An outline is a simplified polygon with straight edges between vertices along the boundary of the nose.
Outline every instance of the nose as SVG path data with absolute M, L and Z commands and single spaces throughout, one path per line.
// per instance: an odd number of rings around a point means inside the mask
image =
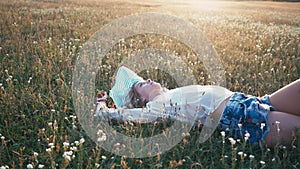
M 148 84 L 149 83 L 153 81 L 151 79 L 147 79 Z

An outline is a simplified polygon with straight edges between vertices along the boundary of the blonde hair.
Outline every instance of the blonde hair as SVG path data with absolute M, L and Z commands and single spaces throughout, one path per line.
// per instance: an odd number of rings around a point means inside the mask
M 126 108 L 141 108 L 146 106 L 147 101 L 142 99 L 139 94 L 134 87 L 134 85 L 133 85 L 130 90 L 128 94 L 125 99 L 125 104 L 124 104 Z

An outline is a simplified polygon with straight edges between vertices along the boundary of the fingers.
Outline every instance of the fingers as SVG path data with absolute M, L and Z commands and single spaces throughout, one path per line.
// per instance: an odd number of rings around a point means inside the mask
M 108 97 L 107 92 L 100 90 L 98 90 L 97 95 L 97 100 L 100 101 L 106 101 L 106 100 Z

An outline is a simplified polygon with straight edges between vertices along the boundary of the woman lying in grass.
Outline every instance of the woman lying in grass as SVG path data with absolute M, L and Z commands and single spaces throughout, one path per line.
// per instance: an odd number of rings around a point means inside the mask
M 186 122 L 191 123 L 191 121 L 196 125 L 200 123 L 209 126 L 214 126 L 213 120 L 218 127 L 231 135 L 240 137 L 247 136 L 250 142 L 264 142 L 269 146 L 273 146 L 277 143 L 287 144 L 291 144 L 296 135 L 299 136 L 299 131 L 294 130 L 300 126 L 300 79 L 284 87 L 270 95 L 262 97 L 256 97 L 237 92 L 232 92 L 220 86 L 209 86 L 194 85 L 182 87 L 170 90 L 162 88 L 160 84 L 149 79 L 144 80 L 128 68 L 123 66 L 118 69 L 116 77 L 116 82 L 110 92 L 110 95 L 114 102 L 117 109 L 131 109 L 130 120 L 140 120 L 153 121 L 153 119 L 166 114 Z M 107 96 L 106 92 L 100 91 L 97 96 L 98 100 L 98 110 L 106 107 L 106 100 Z M 141 115 L 140 111 L 148 112 Z

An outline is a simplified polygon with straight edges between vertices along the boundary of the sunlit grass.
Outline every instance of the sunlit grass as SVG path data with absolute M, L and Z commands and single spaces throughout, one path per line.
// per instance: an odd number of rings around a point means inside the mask
M 119 157 L 100 148 L 88 138 L 78 122 L 78 118 L 74 111 L 72 96 L 72 75 L 76 59 L 80 50 L 85 42 L 98 30 L 104 25 L 116 18 L 138 12 L 147 11 L 165 11 L 186 18 L 202 30 L 211 41 L 221 58 L 226 72 L 227 88 L 233 91 L 239 91 L 259 96 L 270 93 L 298 78 L 300 73 L 299 44 L 300 38 L 299 21 L 299 10 L 295 10 L 299 4 L 286 4 L 291 7 L 291 12 L 284 7 L 273 6 L 278 10 L 271 10 L 256 3 L 245 2 L 243 7 L 251 6 L 253 11 L 247 10 L 243 13 L 233 6 L 227 5 L 218 6 L 218 10 L 202 11 L 197 8 L 188 10 L 171 3 L 166 6 L 161 6 L 159 2 L 153 4 L 149 3 L 101 2 L 84 4 L 80 1 L 42 2 L 17 2 L 1 1 L 0 12 L 0 64 L 0 136 L 1 140 L 0 151 L 0 167 L 19 168 L 157 168 L 300 168 L 299 149 L 299 138 L 293 144 L 285 146 L 279 145 L 273 149 L 265 147 L 260 148 L 258 144 L 250 144 L 244 139 L 237 140 L 222 136 L 218 130 L 214 134 L 207 142 L 200 144 L 198 140 L 200 129 L 196 127 L 189 133 L 182 133 L 186 136 L 180 143 L 168 152 L 153 157 L 141 159 L 133 159 L 126 157 Z M 96 84 L 96 88 L 108 91 L 111 83 L 111 77 L 118 65 L 118 58 L 128 55 L 138 49 L 149 47 L 166 49 L 183 58 L 189 56 L 185 60 L 195 73 L 199 84 L 210 84 L 202 63 L 194 57 L 192 52 L 184 45 L 169 37 L 153 35 L 140 35 L 125 40 L 112 48 L 98 73 L 99 78 Z M 129 135 L 152 135 L 169 124 L 142 126 L 137 123 L 132 124 L 126 123 L 122 124 L 114 123 L 117 130 Z M 152 78 L 159 81 L 165 75 L 155 74 Z M 177 87 L 171 81 L 163 81 L 170 87 Z M 115 148 L 120 150 L 127 145 L 116 144 Z M 255 8 L 266 13 L 260 15 L 254 12 Z

